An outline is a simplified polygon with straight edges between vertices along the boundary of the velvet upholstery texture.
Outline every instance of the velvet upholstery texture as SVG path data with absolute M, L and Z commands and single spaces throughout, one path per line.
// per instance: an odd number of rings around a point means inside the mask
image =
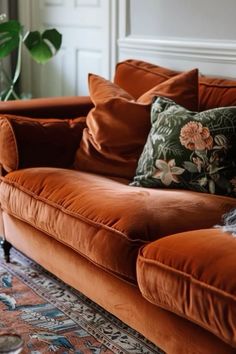
M 232 106 L 236 106 L 236 81 L 230 80 L 213 78 L 209 77 L 204 77 L 200 79 L 199 86 L 199 96 L 200 94 L 199 110 L 201 111 L 213 108 L 222 107 Z
M 170 78 L 179 74 L 179 72 L 143 61 L 131 59 L 124 61 L 117 64 L 116 73 L 115 72 L 114 82 L 127 91 L 136 98 L 137 98 L 145 92 L 161 82 L 168 80 Z M 220 107 L 232 106 L 236 105 L 236 80 L 230 80 L 213 77 L 204 76 L 199 78 L 199 111 Z
M 235 262 L 233 256 L 235 240 L 228 234 L 218 234 L 219 230 L 198 230 L 220 223 L 223 214 L 236 207 L 236 198 L 225 197 L 182 190 L 135 188 L 128 185 L 129 180 L 116 177 L 110 178 L 95 174 L 65 169 L 37 167 L 11 172 L 0 179 L 0 201 L 6 239 L 14 246 L 70 285 L 77 289 L 161 347 L 167 354 L 235 354 L 235 305 L 231 308 L 232 293 L 235 297 Z M 115 80 L 119 87 L 118 95 L 116 89 L 101 90 L 100 81 L 94 86 L 96 101 L 100 97 L 114 108 L 120 107 L 107 102 L 118 99 L 122 91 L 122 100 L 146 106 L 145 102 L 138 102 L 140 95 L 144 95 L 156 85 L 164 85 L 169 79 L 178 76 L 177 72 L 143 62 L 133 60 L 118 64 Z M 1 103 L 0 112 L 37 117 L 60 117 L 69 118 L 87 115 L 89 108 L 95 107 L 89 114 L 92 123 L 92 113 L 100 106 L 100 102 L 92 102 L 90 98 L 70 97 Z M 166 296 L 168 307 L 164 308 L 164 301 L 159 305 L 156 285 L 159 281 L 165 292 L 167 284 L 169 292 Z M 206 109 L 210 101 L 210 91 L 216 88 L 207 81 L 210 88 L 205 101 L 200 101 L 200 109 Z M 227 91 L 219 99 L 217 90 L 216 98 L 223 106 Z M 109 164 L 114 176 L 119 176 L 120 170 L 113 171 L 115 162 Z M 160 269 L 150 270 L 150 265 L 155 267 L 158 261 L 161 265 Z M 126 137 L 126 123 L 124 119 L 122 133 Z M 155 259 L 158 245 L 165 243 Z M 136 274 L 136 266 L 138 270 L 138 279 L 143 295 L 138 286 Z M 98 132 L 99 125 L 94 119 L 94 129 Z M 146 297 L 153 286 L 153 297 Z M 226 235 L 227 239 L 220 241 L 220 235 Z M 141 248 L 138 264 L 136 264 L 138 253 Z M 122 164 L 128 157 L 122 155 Z M 172 282 L 171 278 L 175 271 L 176 277 Z M 136 126 L 137 115 L 132 121 Z M 95 150 L 100 152 L 99 142 Z M 172 235 L 178 232 L 185 232 L 184 234 Z M 234 273 L 230 271 L 232 261 Z M 138 129 L 143 127 L 140 121 Z M 211 78 L 200 78 L 205 81 Z M 98 117 L 104 116 L 102 111 Z
M 82 116 L 86 116 L 89 111 L 93 106 L 93 104 L 89 96 L 73 96 L 69 97 L 60 97 L 40 98 L 36 98 L 29 100 L 19 100 L 3 102 L 0 103 L 0 114 L 7 114 L 25 116 L 35 118 L 53 118 L 74 118 Z
M 160 66 L 155 65 L 144 61 L 132 59 L 128 59 L 117 64 L 114 78 L 114 82 L 128 92 L 136 99 L 149 90 L 153 87 L 169 79 L 170 78 L 179 74 L 179 72 Z
M 235 350 L 224 342 L 209 332 L 195 324 L 177 315 L 152 304 L 142 296 L 137 286 L 131 284 L 120 279 L 98 267 L 94 264 L 68 247 L 27 224 L 9 215 L 4 213 L 3 217 L 5 226 L 5 231 L 7 239 L 18 249 L 68 284 L 81 292 L 111 313 L 135 329 L 169 354 L 235 354 Z
M 86 121 L 87 127 L 84 131 L 80 146 L 76 153 L 75 168 L 79 170 L 111 176 L 121 177 L 130 179 L 134 176 L 138 159 L 141 153 L 150 129 L 150 110 L 153 97 L 157 95 L 168 97 L 174 100 L 185 107 L 193 110 L 198 108 L 198 70 L 194 69 L 174 77 L 154 87 L 136 100 L 129 94 L 118 86 L 96 75 L 89 75 L 89 85 L 91 98 L 95 106 L 89 113 Z
M 22 168 L 41 166 L 62 167 L 70 167 L 73 163 L 75 153 L 79 145 L 82 136 L 83 130 L 86 126 L 86 118 L 82 117 L 71 120 L 51 119 L 36 119 L 10 115 L 0 116 L 0 163 L 6 172 L 8 172 Z
M 178 232 L 199 228 L 210 227 L 221 220 L 221 215 L 236 205 L 236 199 L 209 195 L 202 197 L 201 193 L 136 188 L 127 185 L 128 181 L 122 179 L 116 180 L 77 171 L 52 168 L 31 168 L 12 172 L 2 178 L 0 189 L 1 206 L 3 210 L 42 231 L 71 248 L 102 268 L 132 282 L 136 282 L 136 272 L 135 268 L 138 249 L 143 245 L 158 238 Z M 211 213 L 205 218 L 210 209 Z
M 236 248 L 235 238 L 230 234 L 224 233 L 220 230 L 214 229 L 204 229 L 196 231 L 173 235 L 149 244 L 142 249 L 140 251 L 137 263 L 137 276 L 140 289 L 144 297 L 153 303 L 190 320 L 198 324 L 216 335 L 227 343 L 236 348 L 236 264 L 235 260 Z

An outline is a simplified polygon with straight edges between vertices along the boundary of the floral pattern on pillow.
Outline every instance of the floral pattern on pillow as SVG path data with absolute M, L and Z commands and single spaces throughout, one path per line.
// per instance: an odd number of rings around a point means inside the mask
M 236 107 L 228 107 L 218 108 L 197 113 L 188 110 L 169 99 L 162 97 L 157 97 L 152 105 L 151 114 L 151 119 L 152 127 L 142 153 L 139 160 L 136 175 L 131 185 L 135 186 L 177 188 L 188 189 L 200 192 L 227 195 L 236 197 Z

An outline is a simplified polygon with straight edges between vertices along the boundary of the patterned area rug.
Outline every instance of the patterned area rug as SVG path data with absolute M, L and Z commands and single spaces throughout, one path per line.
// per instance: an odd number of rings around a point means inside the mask
M 23 353 L 37 354 L 54 352 L 64 354 L 74 353 L 79 354 L 109 354 L 113 353 L 120 354 L 130 353 L 137 354 L 160 354 L 164 353 L 138 333 L 130 328 L 77 291 L 65 284 L 38 265 L 13 249 L 11 253 L 11 263 L 7 264 L 2 259 L 2 254 L 0 250 L 0 334 L 7 332 L 19 333 L 23 338 L 25 343 Z

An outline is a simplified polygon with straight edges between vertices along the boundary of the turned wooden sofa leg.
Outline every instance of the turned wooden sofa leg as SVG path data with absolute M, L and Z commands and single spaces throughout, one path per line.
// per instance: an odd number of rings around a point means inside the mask
M 4 258 L 7 263 L 10 263 L 10 250 L 12 247 L 11 243 L 9 243 L 6 239 L 2 239 L 0 242 L 1 245 L 3 249 L 4 253 Z

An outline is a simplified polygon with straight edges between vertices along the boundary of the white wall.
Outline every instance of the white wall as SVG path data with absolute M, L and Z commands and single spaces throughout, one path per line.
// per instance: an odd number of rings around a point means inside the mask
M 236 40 L 236 28 L 235 24 L 236 0 L 148 0 L 130 0 L 131 28 L 130 34 L 140 36 L 152 36 L 160 38 L 166 38 L 181 37 L 195 39 L 232 40 Z
M 23 67 L 24 73 L 22 82 L 26 92 L 33 92 L 36 96 L 59 95 L 79 95 L 87 93 L 87 72 L 91 71 L 112 79 L 116 62 L 129 58 L 141 59 L 178 70 L 187 70 L 197 66 L 203 74 L 214 75 L 226 77 L 236 77 L 236 27 L 235 23 L 236 5 L 236 0 L 72 0 L 19 0 L 21 20 L 29 27 L 56 27 L 64 34 L 63 46 L 58 56 L 53 59 L 40 73 L 26 56 L 23 61 Z
M 236 28 L 235 24 L 236 0 L 125 0 L 119 0 L 120 9 L 119 24 L 120 22 L 118 45 L 118 56 L 119 60 L 130 58 L 137 58 L 145 60 L 161 65 L 170 67 L 177 70 L 186 70 L 197 66 L 203 74 L 214 75 L 226 77 L 236 77 Z

